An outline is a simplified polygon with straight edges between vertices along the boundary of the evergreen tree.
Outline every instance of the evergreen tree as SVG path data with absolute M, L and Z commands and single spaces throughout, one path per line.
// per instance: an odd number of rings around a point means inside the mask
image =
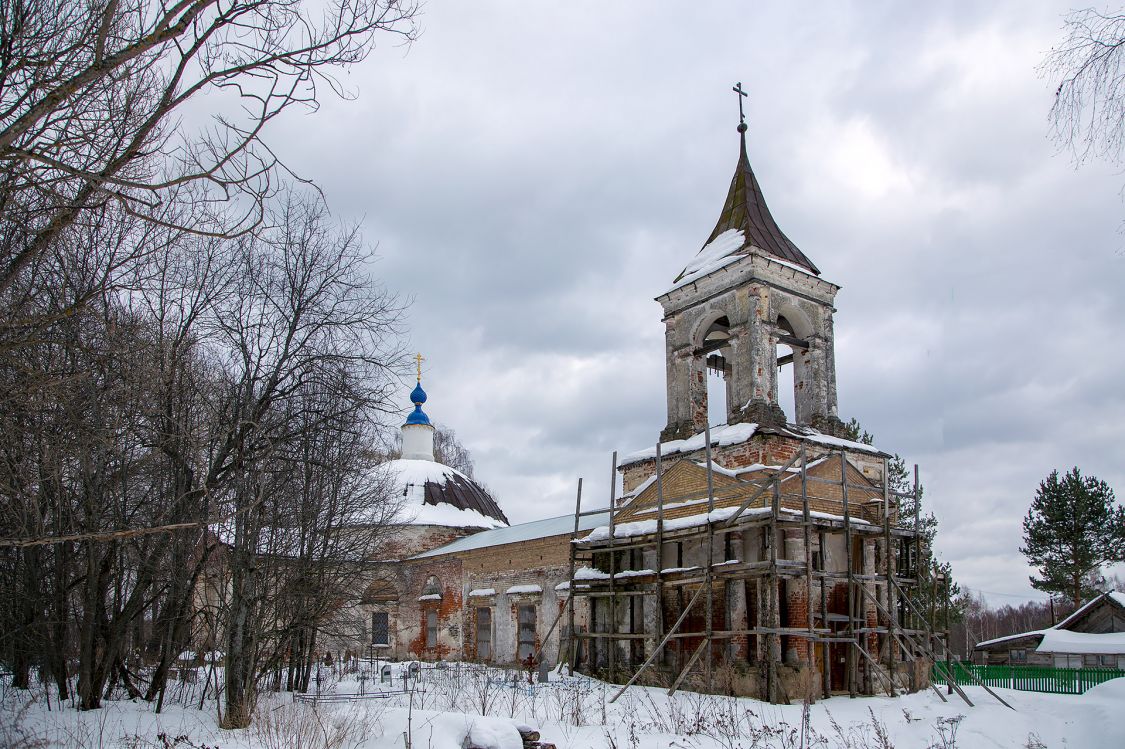
M 1060 478 L 1057 469 L 1041 482 L 1023 525 L 1025 546 L 1020 549 L 1031 565 L 1039 569 L 1040 577 L 1030 577 L 1031 584 L 1036 589 L 1070 598 L 1076 607 L 1085 599 L 1098 594 L 1101 566 L 1125 561 L 1125 508 L 1115 505 L 1114 493 L 1107 483 L 1090 475 L 1085 478 L 1076 466 Z
M 938 528 L 938 520 L 932 512 L 923 512 L 922 506 L 923 488 L 920 483 L 914 496 L 914 477 L 901 456 L 895 453 L 886 463 L 890 490 L 905 495 L 898 498 L 898 526 L 904 528 L 917 529 L 922 538 L 920 549 L 921 558 L 917 562 L 918 570 L 925 570 L 925 579 L 911 589 L 910 597 L 916 607 L 923 612 L 935 611 L 935 625 L 939 629 L 944 629 L 961 620 L 968 600 L 952 576 L 952 564 L 940 560 L 932 551 Z M 874 438 L 854 417 L 845 424 L 845 438 L 868 445 L 874 445 Z M 941 579 L 948 580 L 949 612 L 949 621 L 945 621 L 944 608 L 946 591 L 938 588 L 935 581 Z

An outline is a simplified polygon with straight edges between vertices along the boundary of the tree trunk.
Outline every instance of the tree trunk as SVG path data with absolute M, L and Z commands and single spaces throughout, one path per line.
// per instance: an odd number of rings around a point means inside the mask
M 231 589 L 228 623 L 228 645 L 225 660 L 225 692 L 226 714 L 223 720 L 223 728 L 244 728 L 249 725 L 256 703 L 256 630 L 259 625 L 254 620 L 254 603 L 257 587 L 257 571 L 251 568 L 254 562 L 250 553 L 241 551 L 232 554 Z
M 98 629 L 99 620 L 98 611 L 102 604 L 102 577 L 95 556 L 94 545 L 88 542 L 84 544 L 86 555 L 86 579 L 83 587 L 82 624 L 79 629 L 79 670 L 77 690 L 79 698 L 79 710 L 91 710 L 100 708 L 102 691 L 104 684 L 104 670 L 99 668 Z
M 54 548 L 54 562 L 53 619 L 50 630 L 51 641 L 48 656 L 52 674 L 57 684 L 59 702 L 70 698 L 66 658 L 67 648 L 67 616 L 68 610 L 66 594 L 67 588 L 66 560 L 70 558 L 71 551 L 69 543 Z

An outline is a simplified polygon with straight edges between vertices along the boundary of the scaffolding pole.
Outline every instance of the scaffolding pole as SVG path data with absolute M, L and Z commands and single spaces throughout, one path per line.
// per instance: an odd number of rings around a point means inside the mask
M 615 535 L 617 451 L 615 449 L 612 456 L 612 464 L 610 488 L 609 515 L 609 577 L 611 595 L 609 599 L 609 631 L 611 635 L 608 639 L 608 658 L 609 678 L 610 682 L 615 678 L 616 670 L 616 639 L 613 635 L 618 631 L 615 587 L 616 569 L 616 554 L 614 549 Z

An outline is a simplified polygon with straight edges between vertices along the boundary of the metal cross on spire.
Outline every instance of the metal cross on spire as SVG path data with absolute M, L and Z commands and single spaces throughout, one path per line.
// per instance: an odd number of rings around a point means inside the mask
M 415 357 L 417 368 L 417 379 L 419 383 L 421 379 L 422 367 L 422 362 L 425 361 L 424 357 L 420 353 L 416 353 Z
M 748 98 L 748 92 L 746 92 L 742 89 L 741 82 L 739 82 L 731 89 L 739 95 L 738 101 L 739 105 L 740 122 L 738 126 L 738 132 L 743 133 L 746 131 L 747 127 L 745 123 L 745 117 L 743 109 L 743 98 Z

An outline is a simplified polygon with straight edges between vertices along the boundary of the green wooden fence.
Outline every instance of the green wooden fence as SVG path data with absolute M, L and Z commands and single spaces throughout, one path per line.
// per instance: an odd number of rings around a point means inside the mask
M 969 673 L 986 686 L 1008 688 L 1020 690 L 1064 694 L 1081 694 L 1092 687 L 1115 678 L 1125 677 L 1125 671 L 1111 668 L 1087 668 L 1073 669 L 1033 666 L 989 665 L 978 665 L 961 662 L 942 662 L 947 671 L 951 671 L 959 685 L 973 685 L 977 683 Z M 945 684 L 945 676 L 939 675 L 936 665 L 931 677 L 934 684 Z

